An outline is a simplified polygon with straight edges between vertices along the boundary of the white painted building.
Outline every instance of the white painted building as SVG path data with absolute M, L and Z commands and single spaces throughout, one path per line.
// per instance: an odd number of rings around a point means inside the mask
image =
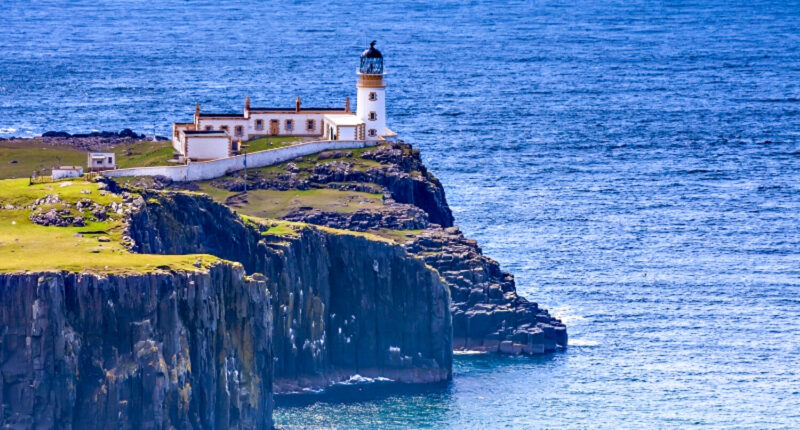
M 173 123 L 173 148 L 185 159 L 197 161 L 234 156 L 238 151 L 238 143 L 266 136 L 294 136 L 317 140 L 338 140 L 365 141 L 396 140 L 396 134 L 386 127 L 385 89 L 383 58 L 381 53 L 374 47 L 374 40 L 368 49 L 361 54 L 357 86 L 357 108 L 355 114 L 351 111 L 349 98 L 345 99 L 344 108 L 303 108 L 298 96 L 294 108 L 267 108 L 251 107 L 249 96 L 245 100 L 243 113 L 201 113 L 199 103 L 195 108 L 193 123 Z
M 90 172 L 116 169 L 115 157 L 115 153 L 111 152 L 89 152 L 87 159 L 87 167 Z
M 51 176 L 52 180 L 55 180 L 67 178 L 80 178 L 83 174 L 83 167 L 79 166 L 54 166 L 51 172 Z

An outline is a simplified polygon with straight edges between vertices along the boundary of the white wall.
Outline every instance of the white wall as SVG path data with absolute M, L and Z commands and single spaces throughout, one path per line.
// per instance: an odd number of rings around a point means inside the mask
M 51 176 L 52 180 L 55 180 L 65 178 L 76 178 L 82 176 L 83 172 L 82 170 L 64 169 L 52 169 Z
M 192 181 L 213 179 L 244 168 L 244 154 L 234 157 L 202 162 L 195 162 L 182 166 L 166 166 L 133 168 L 113 170 L 101 172 L 102 176 L 113 177 L 142 176 L 164 176 L 176 181 Z M 375 145 L 375 142 L 361 141 L 313 141 L 285 147 L 251 153 L 247 155 L 247 166 L 253 168 L 269 166 L 290 160 L 298 157 L 312 154 L 327 150 L 358 148 Z
M 376 140 L 385 133 L 386 125 L 385 88 L 359 88 L 357 90 L 357 116 L 366 124 L 365 131 L 365 139 L 372 140 Z M 372 111 L 376 112 L 378 118 L 374 121 L 369 120 L 369 113 Z M 369 94 L 374 91 L 377 95 L 377 99 L 373 101 L 369 101 Z M 369 136 L 369 129 L 377 129 L 377 136 Z
M 356 136 L 355 132 L 356 128 L 355 126 L 339 126 L 339 133 L 336 140 L 356 140 Z
M 279 122 L 279 136 L 319 136 L 323 134 L 323 117 L 324 113 L 316 113 L 310 112 L 306 113 L 301 111 L 300 113 L 288 112 L 263 113 L 251 112 L 249 119 L 231 118 L 200 118 L 200 125 L 199 130 L 206 130 L 206 126 L 212 126 L 214 131 L 219 130 L 221 126 L 227 125 L 229 134 L 234 141 L 238 141 L 239 137 L 235 135 L 235 126 L 239 125 L 243 126 L 243 133 L 242 140 L 246 141 L 259 136 L 265 136 L 270 135 L 270 121 L 276 118 Z M 315 122 L 313 130 L 307 130 L 307 120 L 313 119 Z M 286 119 L 293 119 L 293 127 L 291 131 L 286 128 Z M 256 120 L 263 120 L 263 129 L 259 130 L 256 129 Z M 337 111 L 331 113 L 344 113 L 344 111 Z
M 229 139 L 226 137 L 214 137 L 202 136 L 186 135 L 188 154 L 185 155 L 191 159 L 210 160 L 215 159 L 224 158 L 229 156 Z

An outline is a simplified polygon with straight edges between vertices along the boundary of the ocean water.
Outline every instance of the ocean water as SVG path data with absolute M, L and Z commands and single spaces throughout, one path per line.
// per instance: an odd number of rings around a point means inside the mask
M 277 3 L 158 1 L 71 2 L 2 0 L 0 7 L 0 136 L 30 135 L 49 130 L 83 131 L 128 128 L 168 135 L 170 122 L 190 119 L 195 101 L 208 110 L 240 110 L 248 93 L 256 105 L 291 105 L 298 94 L 306 105 L 341 105 L 346 95 L 354 99 L 357 54 L 374 38 L 387 62 L 389 125 L 421 150 L 426 163 L 443 182 L 459 226 L 516 277 L 521 292 L 566 320 L 571 340 L 567 351 L 536 358 L 457 356 L 452 383 L 401 390 L 379 385 L 343 388 L 319 397 L 282 400 L 274 417 L 287 428 L 800 428 L 800 4 L 796 1 L 531 1 L 463 2 L 375 1 L 370 3 L 309 1 Z

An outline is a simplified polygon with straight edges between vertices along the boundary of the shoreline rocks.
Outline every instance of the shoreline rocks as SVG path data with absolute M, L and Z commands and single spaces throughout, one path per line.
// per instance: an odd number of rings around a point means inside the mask
M 30 137 L 12 137 L 4 138 L 0 137 L 0 141 L 8 141 L 39 142 L 50 145 L 59 145 L 70 146 L 79 149 L 90 151 L 101 150 L 116 146 L 154 138 L 143 134 L 138 134 L 130 129 L 126 128 L 118 132 L 106 131 L 98 131 L 87 133 L 78 133 L 72 134 L 65 131 L 47 131 L 40 136 Z M 156 141 L 168 141 L 169 138 L 162 136 L 155 136 Z

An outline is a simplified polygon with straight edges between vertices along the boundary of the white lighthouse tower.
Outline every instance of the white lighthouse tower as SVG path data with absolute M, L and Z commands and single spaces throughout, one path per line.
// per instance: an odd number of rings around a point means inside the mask
M 387 134 L 386 123 L 385 90 L 383 56 L 374 46 L 376 42 L 372 41 L 369 48 L 361 54 L 358 72 L 359 78 L 357 85 L 357 105 L 356 116 L 365 123 L 365 140 L 378 140 L 380 136 Z

